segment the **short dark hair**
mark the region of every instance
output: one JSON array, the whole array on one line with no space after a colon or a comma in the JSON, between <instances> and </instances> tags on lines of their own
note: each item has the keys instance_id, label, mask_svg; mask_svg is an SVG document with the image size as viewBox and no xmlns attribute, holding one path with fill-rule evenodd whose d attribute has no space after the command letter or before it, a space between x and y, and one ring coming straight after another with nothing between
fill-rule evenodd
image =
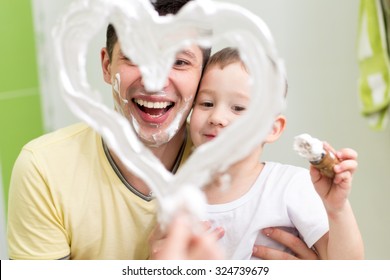
<instances>
[{"instance_id":1,"label":"short dark hair","mask_svg":"<svg viewBox=\"0 0 390 280\"><path fill-rule=\"evenodd\" d=\"M170 14L175 14L187 3L193 0L150 0L153 6L160 16L164 16ZM114 46L118 39L114 26L110 23L107 28L106 35L106 48L109 56L110 62L111 60ZM211 50L210 48L201 48L203 57L203 65L202 70L210 57Z\"/></svg>"},{"instance_id":2,"label":"short dark hair","mask_svg":"<svg viewBox=\"0 0 390 280\"><path fill-rule=\"evenodd\" d=\"M204 73L210 67L211 67L215 66L221 68L219 69L223 69L228 66L235 63L240 63L243 69L248 73L249 73L247 68L242 59L238 50L238 49L230 47L225 47L212 55L208 61L204 69ZM287 97L288 87L287 79L285 81L285 93L284 97Z\"/></svg>"},{"instance_id":3,"label":"short dark hair","mask_svg":"<svg viewBox=\"0 0 390 280\"><path fill-rule=\"evenodd\" d=\"M205 70L209 67L213 66L217 66L223 69L231 64L236 63L240 63L244 70L248 72L248 71L245 65L240 56L239 51L235 48L229 47L225 47L212 55L208 61Z\"/></svg>"}]
</instances>

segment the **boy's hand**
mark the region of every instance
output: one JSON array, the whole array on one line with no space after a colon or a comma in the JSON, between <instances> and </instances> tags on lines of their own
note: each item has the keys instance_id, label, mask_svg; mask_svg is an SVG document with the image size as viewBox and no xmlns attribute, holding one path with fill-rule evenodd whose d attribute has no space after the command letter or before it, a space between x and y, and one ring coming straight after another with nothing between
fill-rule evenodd
<instances>
[{"instance_id":1,"label":"boy's hand","mask_svg":"<svg viewBox=\"0 0 390 280\"><path fill-rule=\"evenodd\" d=\"M209 222L203 222L198 232L194 234L193 225L191 225L187 216L180 214L175 218L165 234L161 231L158 224L149 238L149 242L151 250L150 255L150 259L160 260L177 259L199 260L204 259L223 259L223 254L221 249L216 242L224 235L224 231L222 228L218 228L209 233L208 231L211 227Z\"/></svg>"},{"instance_id":2,"label":"boy's hand","mask_svg":"<svg viewBox=\"0 0 390 280\"><path fill-rule=\"evenodd\" d=\"M357 152L349 148L342 149L336 152L328 143L324 143L324 147L325 149L334 153L340 162L334 166L334 170L335 174L334 178L329 178L323 175L315 168L311 165L310 170L311 178L317 192L323 201L323 202L328 213L336 213L344 207L352 187L352 174L356 171L358 163L357 162Z\"/></svg>"}]
</instances>

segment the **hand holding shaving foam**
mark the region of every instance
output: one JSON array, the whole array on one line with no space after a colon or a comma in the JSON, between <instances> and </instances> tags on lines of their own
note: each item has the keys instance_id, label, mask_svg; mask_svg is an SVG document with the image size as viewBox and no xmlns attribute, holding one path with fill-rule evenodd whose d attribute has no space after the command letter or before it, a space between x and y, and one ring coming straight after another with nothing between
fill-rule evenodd
<instances>
[{"instance_id":1,"label":"hand holding shaving foam","mask_svg":"<svg viewBox=\"0 0 390 280\"><path fill-rule=\"evenodd\" d=\"M300 155L308 160L312 166L310 174L316 190L324 202L327 211L339 211L344 208L352 187L352 179L358 165L357 160L358 153L355 150L348 148L341 149L336 152L327 144L307 134L302 134L295 137L294 148L298 153ZM320 172L313 172L318 170Z\"/></svg>"},{"instance_id":2,"label":"hand holding shaving foam","mask_svg":"<svg viewBox=\"0 0 390 280\"><path fill-rule=\"evenodd\" d=\"M306 159L325 176L332 178L335 176L334 170L334 166L339 163L339 161L333 152L328 149L325 149L323 142L318 139L312 137L308 134L302 134L295 137L294 146L294 150L298 152L299 155Z\"/></svg>"}]
</instances>

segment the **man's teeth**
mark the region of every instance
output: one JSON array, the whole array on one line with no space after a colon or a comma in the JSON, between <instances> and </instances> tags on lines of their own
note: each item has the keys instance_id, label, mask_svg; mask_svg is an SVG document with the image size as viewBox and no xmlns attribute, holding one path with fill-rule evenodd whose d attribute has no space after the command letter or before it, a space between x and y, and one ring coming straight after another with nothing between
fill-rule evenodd
<instances>
[{"instance_id":1,"label":"man's teeth","mask_svg":"<svg viewBox=\"0 0 390 280\"><path fill-rule=\"evenodd\" d=\"M172 105L174 103L172 102L151 102L138 99L135 99L135 101L138 105L143 106L147 108L151 108L160 109L167 108L167 107Z\"/></svg>"}]
</instances>

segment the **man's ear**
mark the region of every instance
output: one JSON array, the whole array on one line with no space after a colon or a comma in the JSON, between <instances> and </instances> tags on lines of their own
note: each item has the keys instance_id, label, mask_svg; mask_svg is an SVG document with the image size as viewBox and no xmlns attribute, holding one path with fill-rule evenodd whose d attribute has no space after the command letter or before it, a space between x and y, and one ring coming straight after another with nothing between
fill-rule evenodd
<instances>
[{"instance_id":1,"label":"man's ear","mask_svg":"<svg viewBox=\"0 0 390 280\"><path fill-rule=\"evenodd\" d=\"M101 63L103 75L104 80L106 83L110 84L112 83L111 76L111 65L109 56L108 52L106 48L102 48L101 53Z\"/></svg>"},{"instance_id":2,"label":"man's ear","mask_svg":"<svg viewBox=\"0 0 390 280\"><path fill-rule=\"evenodd\" d=\"M286 124L286 120L285 116L281 115L278 115L275 119L274 123L270 132L266 138L264 142L265 143L270 143L274 142L279 139L279 138L285 129Z\"/></svg>"}]
</instances>

